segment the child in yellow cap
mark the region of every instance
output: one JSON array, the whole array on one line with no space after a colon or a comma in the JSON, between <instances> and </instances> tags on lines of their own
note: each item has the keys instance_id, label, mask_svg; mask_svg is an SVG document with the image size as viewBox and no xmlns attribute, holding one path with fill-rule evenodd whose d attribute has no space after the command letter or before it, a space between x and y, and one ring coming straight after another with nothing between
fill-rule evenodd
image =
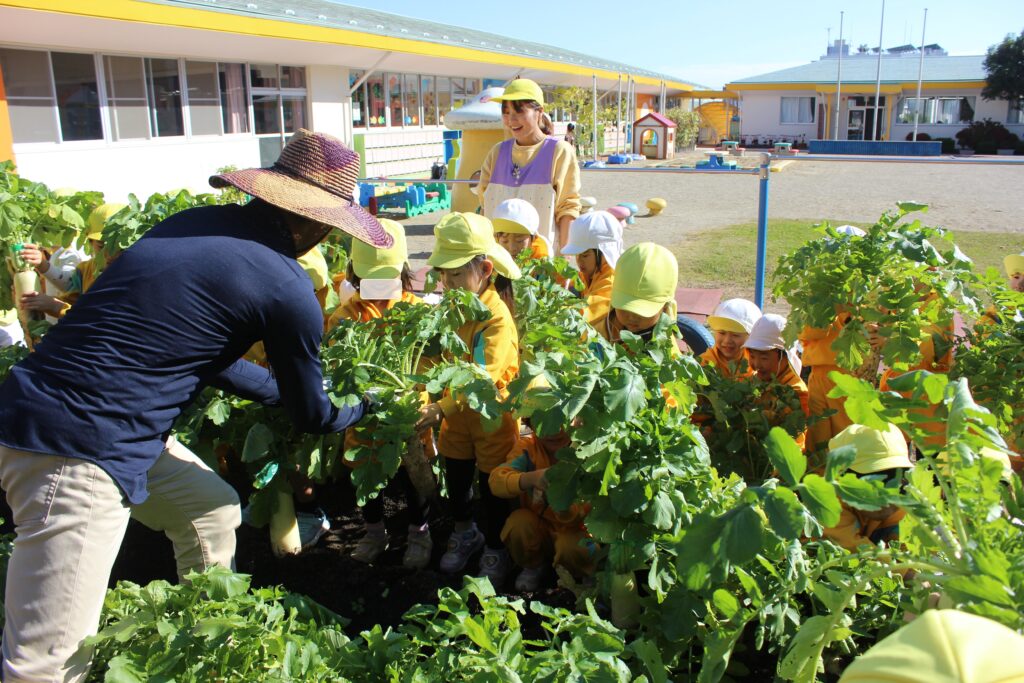
<instances>
[{"instance_id":1,"label":"child in yellow cap","mask_svg":"<svg viewBox=\"0 0 1024 683\"><path fill-rule=\"evenodd\" d=\"M389 248L378 248L360 240L353 240L345 279L357 290L344 304L339 305L328 321L328 330L334 329L341 320L365 322L380 318L398 302L417 304L423 302L413 292L411 272L407 261L408 257L406 237L403 226L393 220L379 219L380 223L386 232L393 237L393 246ZM409 517L409 526L403 565L414 570L424 568L429 562L433 546L428 524L429 507L418 495L404 468L399 468L396 477L403 491ZM362 510L365 532L352 553L352 558L365 563L373 563L388 547L390 539L385 527L383 499L378 496L367 501ZM352 427L345 434L345 450L358 445L373 445L360 440ZM424 435L424 451L429 454L434 451L432 433L428 431ZM353 468L359 467L361 463L345 459L346 465Z\"/></svg>"},{"instance_id":2,"label":"child in yellow cap","mask_svg":"<svg viewBox=\"0 0 1024 683\"><path fill-rule=\"evenodd\" d=\"M1021 683L1024 679L1024 637L1008 627L987 618L951 609L930 609L874 645L846 668L838 683Z\"/></svg>"},{"instance_id":3,"label":"child in yellow cap","mask_svg":"<svg viewBox=\"0 0 1024 683\"><path fill-rule=\"evenodd\" d=\"M92 258L78 263L63 296L59 298L36 292L26 293L19 304L26 310L37 310L59 318L63 317L77 298L91 287L99 275L96 257L103 251L102 233L107 221L128 205L108 202L97 207L92 211L87 220L88 231L86 238ZM114 260L116 256L106 259L107 265Z\"/></svg>"},{"instance_id":4,"label":"child in yellow cap","mask_svg":"<svg viewBox=\"0 0 1024 683\"><path fill-rule=\"evenodd\" d=\"M674 320L677 312L675 297L678 280L678 264L674 256L667 248L648 242L635 245L623 252L616 265L616 274L611 290L609 314L594 320L591 324L608 342L619 343L622 331L626 330L646 340L651 338L654 328L663 313Z\"/></svg>"},{"instance_id":5,"label":"child in yellow cap","mask_svg":"<svg viewBox=\"0 0 1024 683\"><path fill-rule=\"evenodd\" d=\"M527 201L517 198L512 198L501 202L491 217L496 241L515 258L525 251L530 259L549 259L551 252L547 239L538 234L540 220L536 209Z\"/></svg>"},{"instance_id":6,"label":"child in yellow cap","mask_svg":"<svg viewBox=\"0 0 1024 683\"><path fill-rule=\"evenodd\" d=\"M562 250L564 256L574 256L584 287L581 296L587 303L584 313L586 321L592 324L597 319L607 315L610 309L611 293L615 277L615 269L623 250L621 222L606 211L591 211L574 220L570 226L568 240Z\"/></svg>"},{"instance_id":7,"label":"child in yellow cap","mask_svg":"<svg viewBox=\"0 0 1024 683\"><path fill-rule=\"evenodd\" d=\"M795 351L787 348L783 335L786 319L782 316L774 314L764 314L752 327L749 335L743 346L747 353L751 372L751 381L763 383L777 383L791 387L799 398L801 408L805 415L809 415L808 394L807 387L800 377L801 362ZM769 424L779 425L789 412L785 411L769 416ZM777 397L769 390L762 393L762 400L766 407ZM806 432L795 437L802 450L805 446Z\"/></svg>"},{"instance_id":8,"label":"child in yellow cap","mask_svg":"<svg viewBox=\"0 0 1024 683\"><path fill-rule=\"evenodd\" d=\"M908 452L908 446L901 431L891 423L884 431L853 423L829 442L830 451L846 446L853 446L856 452L855 459L849 469L857 475L871 475L901 479L904 471L912 467ZM837 526L824 530L824 536L850 551L854 551L863 544L873 545L882 542L890 544L898 540L899 523L906 513L899 506L890 505L874 512L852 508L843 502L841 516Z\"/></svg>"},{"instance_id":9,"label":"child in yellow cap","mask_svg":"<svg viewBox=\"0 0 1024 683\"><path fill-rule=\"evenodd\" d=\"M493 219L498 206L507 199L515 197L525 200L537 209L540 221L539 234L557 247L564 246L571 221L580 215L580 188L579 169L574 149L568 142L551 137L554 132L552 121L544 112L544 95L539 85L532 80L517 78L506 86L502 95L490 98L501 102L503 124L513 137L494 146L484 159L480 173L478 191L485 216Z\"/></svg>"},{"instance_id":10,"label":"child in yellow cap","mask_svg":"<svg viewBox=\"0 0 1024 683\"><path fill-rule=\"evenodd\" d=\"M443 456L450 504L455 526L440 564L441 570L450 573L461 572L472 555L484 547L479 573L498 585L505 581L509 568L509 557L501 542L501 531L509 512L508 503L492 494L488 481L488 474L503 462L518 438L518 423L511 414L504 414L500 427L490 432L483 429L480 416L466 405L460 397L445 395L441 400L424 407L417 426L421 431L441 423L438 451ZM447 289L461 289L476 293L493 315L488 321L467 323L457 332L469 349L466 361L476 363L487 372L502 395L507 393L506 386L518 373L519 360L517 328L507 301L511 294L511 281L522 275L509 253L495 241L490 220L481 215L455 212L444 217L435 227L435 246L428 263L440 272L442 285ZM478 529L470 502L474 476L479 479L484 528L482 532Z\"/></svg>"},{"instance_id":11,"label":"child in yellow cap","mask_svg":"<svg viewBox=\"0 0 1024 683\"><path fill-rule=\"evenodd\" d=\"M551 565L561 566L580 579L593 572L596 546L589 538L584 523L590 505L573 504L566 510L557 511L550 506L545 495L548 484L545 473L557 462L557 452L572 445L567 432L561 431L553 435L539 435L533 432L521 437L504 462L489 473L489 484L493 494L501 498L520 499L519 507L510 514L502 530L501 537L512 559L522 570L515 580L516 591L530 592L538 590ZM543 391L548 383L535 381L526 392Z\"/></svg>"},{"instance_id":12,"label":"child in yellow cap","mask_svg":"<svg viewBox=\"0 0 1024 683\"><path fill-rule=\"evenodd\" d=\"M1007 255L1004 259L1004 265L1009 282L1010 288L1018 292L1024 292L1024 251L1019 254L1015 254Z\"/></svg>"},{"instance_id":13,"label":"child in yellow cap","mask_svg":"<svg viewBox=\"0 0 1024 683\"><path fill-rule=\"evenodd\" d=\"M752 302L737 297L720 303L708 319L708 325L714 334L715 344L699 357L704 366L713 366L722 377L740 379L749 378L752 374L744 345L749 337L754 325L762 316L761 310ZM742 369L744 362L748 367Z\"/></svg>"}]
</instances>

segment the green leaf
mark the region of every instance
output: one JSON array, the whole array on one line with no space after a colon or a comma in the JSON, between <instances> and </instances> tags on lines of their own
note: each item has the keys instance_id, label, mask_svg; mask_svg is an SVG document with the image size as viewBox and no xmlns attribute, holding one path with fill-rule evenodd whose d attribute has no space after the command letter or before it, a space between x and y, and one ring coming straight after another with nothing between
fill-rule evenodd
<instances>
[{"instance_id":1,"label":"green leaf","mask_svg":"<svg viewBox=\"0 0 1024 683\"><path fill-rule=\"evenodd\" d=\"M741 565L751 560L761 551L763 544L763 521L751 505L745 505L728 518L722 533L723 550L729 561Z\"/></svg>"},{"instance_id":2,"label":"green leaf","mask_svg":"<svg viewBox=\"0 0 1024 683\"><path fill-rule=\"evenodd\" d=\"M806 458L793 438L782 427L773 427L768 434L766 441L767 454L773 466L790 486L796 486L802 478L806 470Z\"/></svg>"},{"instance_id":3,"label":"green leaf","mask_svg":"<svg viewBox=\"0 0 1024 683\"><path fill-rule=\"evenodd\" d=\"M644 520L655 528L661 530L666 530L670 529L674 526L676 517L676 508L670 496L663 491L659 491L656 495L650 502L644 511L643 516Z\"/></svg>"},{"instance_id":4,"label":"green leaf","mask_svg":"<svg viewBox=\"0 0 1024 683\"><path fill-rule=\"evenodd\" d=\"M971 576L958 576L950 578L942 583L943 588L959 603L989 602L1003 607L1014 608L1015 604L1010 590L993 577L985 575L973 575Z\"/></svg>"},{"instance_id":5,"label":"green leaf","mask_svg":"<svg viewBox=\"0 0 1024 683\"><path fill-rule=\"evenodd\" d=\"M605 394L605 405L610 419L621 422L629 421L637 411L646 405L645 384L642 377L634 373L623 372L608 380L609 387Z\"/></svg>"},{"instance_id":6,"label":"green leaf","mask_svg":"<svg viewBox=\"0 0 1024 683\"><path fill-rule=\"evenodd\" d=\"M132 660L128 655L123 654L116 656L109 661L107 670L103 679L105 683L145 683L149 678L146 673L135 666Z\"/></svg>"},{"instance_id":7,"label":"green leaf","mask_svg":"<svg viewBox=\"0 0 1024 683\"><path fill-rule=\"evenodd\" d=\"M215 566L208 570L205 576L207 591L213 600L227 600L242 595L248 591L251 580L250 576L236 573L227 568L219 566Z\"/></svg>"},{"instance_id":8,"label":"green leaf","mask_svg":"<svg viewBox=\"0 0 1024 683\"><path fill-rule=\"evenodd\" d=\"M654 641L642 638L638 638L630 643L630 648L638 658L644 664L644 668L650 678L651 683L667 683L668 679L668 670L663 660L660 649Z\"/></svg>"},{"instance_id":9,"label":"green leaf","mask_svg":"<svg viewBox=\"0 0 1024 683\"><path fill-rule=\"evenodd\" d=\"M824 528L834 527L839 522L842 511L842 507L834 486L817 474L808 474L798 488L803 502L813 517L815 517Z\"/></svg>"},{"instance_id":10,"label":"green leaf","mask_svg":"<svg viewBox=\"0 0 1024 683\"><path fill-rule=\"evenodd\" d=\"M847 445L829 452L826 458L825 480L832 482L845 471L856 461L856 448L852 445Z\"/></svg>"},{"instance_id":11,"label":"green leaf","mask_svg":"<svg viewBox=\"0 0 1024 683\"><path fill-rule=\"evenodd\" d=\"M848 374L832 371L828 376L837 385L827 394L831 398L839 398L846 397L844 408L848 416L854 423L863 425L883 431L887 429L889 424L882 414L884 407L880 400L878 390L867 382Z\"/></svg>"},{"instance_id":12,"label":"green leaf","mask_svg":"<svg viewBox=\"0 0 1024 683\"><path fill-rule=\"evenodd\" d=\"M273 431L266 425L262 423L257 423L250 428L245 439L241 460L246 463L255 462L268 455L275 438Z\"/></svg>"},{"instance_id":13,"label":"green leaf","mask_svg":"<svg viewBox=\"0 0 1024 683\"><path fill-rule=\"evenodd\" d=\"M797 539L801 537L804 527L804 509L796 495L792 490L784 487L777 487L764 500L764 509L772 529L776 534L785 539Z\"/></svg>"},{"instance_id":14,"label":"green leaf","mask_svg":"<svg viewBox=\"0 0 1024 683\"><path fill-rule=\"evenodd\" d=\"M835 486L841 499L853 507L864 510L875 511L887 506L901 503L903 500L897 490L886 488L882 482L859 477L852 473L847 473L837 479Z\"/></svg>"},{"instance_id":15,"label":"green leaf","mask_svg":"<svg viewBox=\"0 0 1024 683\"><path fill-rule=\"evenodd\" d=\"M725 616L726 619L731 619L740 610L740 605L738 601L729 591L720 588L714 591L712 598L712 602L716 609Z\"/></svg>"}]
</instances>

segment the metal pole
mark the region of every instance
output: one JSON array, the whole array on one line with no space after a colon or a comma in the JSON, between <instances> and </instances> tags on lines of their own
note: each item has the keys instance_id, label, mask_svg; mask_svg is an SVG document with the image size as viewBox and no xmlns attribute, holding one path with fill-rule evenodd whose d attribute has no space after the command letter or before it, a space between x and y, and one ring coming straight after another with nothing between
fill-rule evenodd
<instances>
[{"instance_id":1,"label":"metal pole","mask_svg":"<svg viewBox=\"0 0 1024 683\"><path fill-rule=\"evenodd\" d=\"M759 185L757 231L757 245L754 301L757 306L763 310L764 306L764 294L766 274L768 198L771 156L767 154L762 154L759 170Z\"/></svg>"},{"instance_id":2,"label":"metal pole","mask_svg":"<svg viewBox=\"0 0 1024 683\"><path fill-rule=\"evenodd\" d=\"M596 162L598 160L597 131L598 124L597 117L597 79L596 74L593 74L592 99L593 106L592 107L593 119L592 128L593 158Z\"/></svg>"},{"instance_id":3,"label":"metal pole","mask_svg":"<svg viewBox=\"0 0 1024 683\"><path fill-rule=\"evenodd\" d=\"M924 8L924 18L922 28L922 33L919 62L919 73L917 85L915 114L912 140L916 142L918 134L918 126L921 115L922 103L921 99L922 91L923 65L924 59L925 33L928 9Z\"/></svg>"},{"instance_id":4,"label":"metal pole","mask_svg":"<svg viewBox=\"0 0 1024 683\"><path fill-rule=\"evenodd\" d=\"M617 113L616 128L616 151L622 151L620 147L620 137L622 126L622 81L621 74L619 74L618 83Z\"/></svg>"},{"instance_id":5,"label":"metal pole","mask_svg":"<svg viewBox=\"0 0 1024 683\"><path fill-rule=\"evenodd\" d=\"M872 140L878 140L879 122L880 79L880 73L882 58L882 38L884 26L885 0L882 0L882 12L880 22L880 31L878 53L876 72L876 91L875 98L874 113L872 125L874 129L872 132Z\"/></svg>"},{"instance_id":6,"label":"metal pole","mask_svg":"<svg viewBox=\"0 0 1024 683\"><path fill-rule=\"evenodd\" d=\"M839 48L837 72L835 111L835 123L833 133L833 140L838 140L840 120L841 99L840 95L841 91L841 78L843 43L843 30L844 12L841 11L841 17L839 35Z\"/></svg>"}]
</instances>

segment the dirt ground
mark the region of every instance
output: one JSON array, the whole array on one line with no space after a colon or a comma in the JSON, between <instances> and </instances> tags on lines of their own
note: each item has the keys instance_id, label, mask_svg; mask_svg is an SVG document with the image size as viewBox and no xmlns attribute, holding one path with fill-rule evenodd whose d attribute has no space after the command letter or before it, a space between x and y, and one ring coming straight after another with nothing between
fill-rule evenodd
<instances>
[{"instance_id":1,"label":"dirt ground","mask_svg":"<svg viewBox=\"0 0 1024 683\"><path fill-rule=\"evenodd\" d=\"M1013 166L989 166L969 165L953 159L947 165L808 161L792 161L770 177L768 217L775 218L844 221L872 221L899 200L914 200L930 204L928 221L955 230L984 230L1019 231L1024 236L1024 162ZM633 202L642 206L649 197L663 197L669 205L659 217L641 218L625 232L626 245L649 240L670 246L678 242L678 237L688 232L755 221L757 217L758 183L756 176L719 174L676 174L637 170L626 165L622 170L582 171L582 194L596 197L599 207L612 206L620 202ZM441 214L429 214L405 221L413 267L423 266L433 243L432 226Z\"/></svg>"}]
</instances>

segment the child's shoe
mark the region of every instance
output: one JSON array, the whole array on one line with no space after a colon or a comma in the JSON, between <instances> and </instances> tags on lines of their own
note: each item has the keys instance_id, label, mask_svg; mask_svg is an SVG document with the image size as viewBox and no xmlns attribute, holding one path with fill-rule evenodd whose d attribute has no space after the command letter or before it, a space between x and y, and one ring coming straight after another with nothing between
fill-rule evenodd
<instances>
[{"instance_id":1,"label":"child's shoe","mask_svg":"<svg viewBox=\"0 0 1024 683\"><path fill-rule=\"evenodd\" d=\"M480 559L479 576L488 578L494 588L498 588L504 585L508 577L510 570L511 561L507 550L486 548Z\"/></svg>"},{"instance_id":2,"label":"child's shoe","mask_svg":"<svg viewBox=\"0 0 1024 683\"><path fill-rule=\"evenodd\" d=\"M410 569L423 569L430 563L433 547L429 527L425 526L410 526L407 541L407 546L403 558L403 566Z\"/></svg>"},{"instance_id":3,"label":"child's shoe","mask_svg":"<svg viewBox=\"0 0 1024 683\"><path fill-rule=\"evenodd\" d=\"M471 528L463 532L453 531L449 539L446 551L440 561L440 568L443 573L457 573L462 571L470 558L484 546L484 537L474 524Z\"/></svg>"},{"instance_id":4,"label":"child's shoe","mask_svg":"<svg viewBox=\"0 0 1024 683\"><path fill-rule=\"evenodd\" d=\"M365 535L358 542L352 554L353 559L368 564L375 562L384 551L388 548L389 542L389 538L383 523L377 524L367 524Z\"/></svg>"},{"instance_id":5,"label":"child's shoe","mask_svg":"<svg viewBox=\"0 0 1024 683\"><path fill-rule=\"evenodd\" d=\"M535 568L526 568L522 570L515 580L515 589L519 592L534 592L538 590L543 583L546 573L546 567L542 566Z\"/></svg>"}]
</instances>

